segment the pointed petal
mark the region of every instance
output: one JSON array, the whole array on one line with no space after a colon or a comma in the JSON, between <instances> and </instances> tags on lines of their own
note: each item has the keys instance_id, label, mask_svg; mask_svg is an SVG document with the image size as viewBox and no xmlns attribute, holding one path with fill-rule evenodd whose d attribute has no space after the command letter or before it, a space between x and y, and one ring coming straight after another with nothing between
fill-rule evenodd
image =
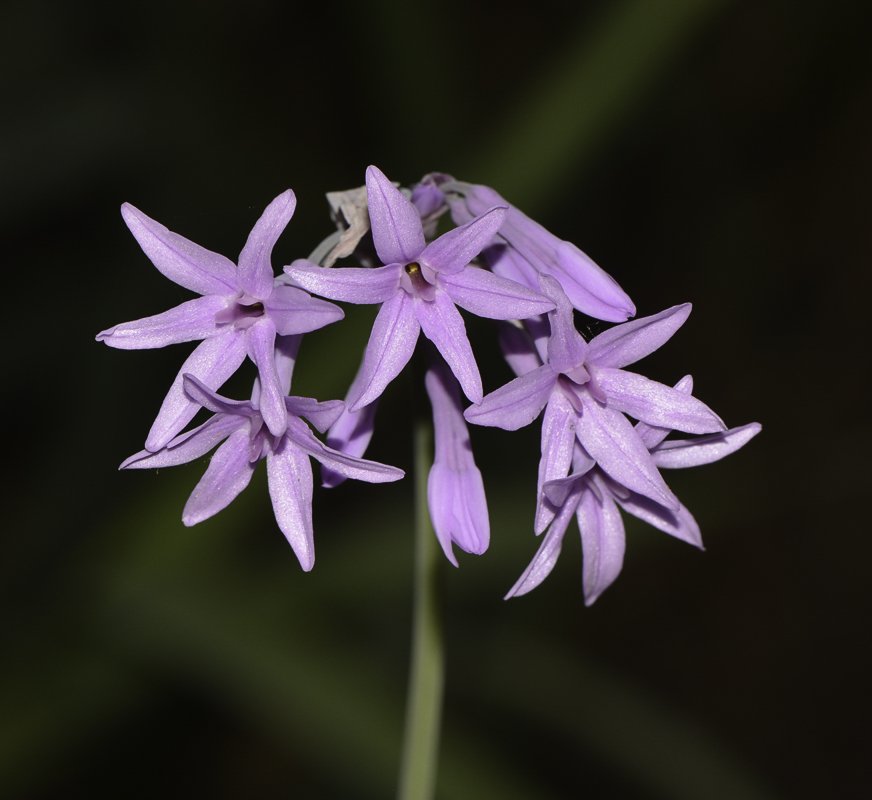
<instances>
[{"instance_id":1,"label":"pointed petal","mask_svg":"<svg viewBox=\"0 0 872 800\"><path fill-rule=\"evenodd\" d=\"M618 508L610 496L604 495L601 502L592 491L588 490L584 492L577 514L582 543L583 557L583 583L586 605L590 606L615 579L621 571L625 549L625 531Z\"/></svg>"},{"instance_id":2,"label":"pointed petal","mask_svg":"<svg viewBox=\"0 0 872 800\"><path fill-rule=\"evenodd\" d=\"M538 470L537 493L537 504L534 529L537 535L541 534L548 526L555 516L556 508L544 494L544 486L546 482L567 477L571 463L576 434L578 414L570 402L562 392L553 392L549 400L543 418L541 441L541 456Z\"/></svg>"},{"instance_id":3,"label":"pointed petal","mask_svg":"<svg viewBox=\"0 0 872 800\"><path fill-rule=\"evenodd\" d=\"M335 400L320 402L311 398L293 396L284 398L286 409L292 416L304 417L311 422L318 431L322 433L335 423L345 407L343 401Z\"/></svg>"},{"instance_id":4,"label":"pointed petal","mask_svg":"<svg viewBox=\"0 0 872 800\"><path fill-rule=\"evenodd\" d=\"M433 412L435 455L428 479L428 503L435 532L448 559L457 567L451 544L455 541L465 552L482 554L488 547L490 530L487 506L481 474L475 464L466 423L463 417L458 383L442 359L435 355L425 377L425 384Z\"/></svg>"},{"instance_id":5,"label":"pointed petal","mask_svg":"<svg viewBox=\"0 0 872 800\"><path fill-rule=\"evenodd\" d=\"M690 303L675 306L658 314L618 325L596 336L590 343L590 352L589 361L599 367L620 368L636 362L662 346L681 326L689 316L691 309Z\"/></svg>"},{"instance_id":6,"label":"pointed petal","mask_svg":"<svg viewBox=\"0 0 872 800\"><path fill-rule=\"evenodd\" d=\"M659 445L651 454L656 466L663 468L685 468L714 462L738 450L761 431L760 423L751 423L747 425L731 429L725 432L690 440L668 440Z\"/></svg>"},{"instance_id":7,"label":"pointed petal","mask_svg":"<svg viewBox=\"0 0 872 800\"><path fill-rule=\"evenodd\" d=\"M565 533L579 502L581 490L578 488L561 508L544 537L539 549L531 562L515 584L506 595L504 599L521 596L536 588L551 572L560 554Z\"/></svg>"},{"instance_id":8,"label":"pointed petal","mask_svg":"<svg viewBox=\"0 0 872 800\"><path fill-rule=\"evenodd\" d=\"M295 194L289 189L272 201L255 224L239 257L238 268L238 279L240 287L253 298L263 301L269 297L273 287L274 275L271 263L271 256L274 245L293 215L296 204Z\"/></svg>"},{"instance_id":9,"label":"pointed petal","mask_svg":"<svg viewBox=\"0 0 872 800\"><path fill-rule=\"evenodd\" d=\"M358 304L365 304L385 302L399 290L403 268L397 264L372 269L368 268L325 268L299 258L283 270L301 287L318 295L332 299Z\"/></svg>"},{"instance_id":10,"label":"pointed petal","mask_svg":"<svg viewBox=\"0 0 872 800\"><path fill-rule=\"evenodd\" d=\"M682 504L678 510L670 510L651 500L635 493L630 493L629 498L619 498L618 502L625 511L658 529L703 550L700 528L690 513Z\"/></svg>"},{"instance_id":11,"label":"pointed petal","mask_svg":"<svg viewBox=\"0 0 872 800\"><path fill-rule=\"evenodd\" d=\"M414 297L414 309L425 336L434 343L458 380L466 396L474 403L481 404L483 393L480 375L466 332L465 325L461 316L448 294L437 289L433 302Z\"/></svg>"},{"instance_id":12,"label":"pointed petal","mask_svg":"<svg viewBox=\"0 0 872 800\"><path fill-rule=\"evenodd\" d=\"M579 440L584 448L603 470L619 484L648 497L670 508L677 509L680 504L660 475L650 455L627 419L619 412L611 408L602 406L586 393L583 397L583 411L577 430Z\"/></svg>"},{"instance_id":13,"label":"pointed petal","mask_svg":"<svg viewBox=\"0 0 872 800\"><path fill-rule=\"evenodd\" d=\"M356 458L331 449L317 439L301 420L291 416L286 437L298 448L347 478L373 483L393 482L402 478L405 473L400 469L377 462Z\"/></svg>"},{"instance_id":14,"label":"pointed petal","mask_svg":"<svg viewBox=\"0 0 872 800\"><path fill-rule=\"evenodd\" d=\"M418 258L421 264L425 264L437 272L448 275L458 272L469 264L491 240L505 219L506 207L494 207L469 222L446 233L425 247Z\"/></svg>"},{"instance_id":15,"label":"pointed petal","mask_svg":"<svg viewBox=\"0 0 872 800\"><path fill-rule=\"evenodd\" d=\"M548 314L551 330L551 334L548 344L548 360L555 372L568 374L583 366L589 354L589 346L575 328L573 308L557 280L551 277L543 275L539 277L540 288L555 304L555 309Z\"/></svg>"},{"instance_id":16,"label":"pointed petal","mask_svg":"<svg viewBox=\"0 0 872 800\"><path fill-rule=\"evenodd\" d=\"M287 395L290 391L292 376L297 356L302 339L302 335L294 335L284 336L278 335L275 341L275 357L276 371L279 377L282 394ZM259 377L255 377L251 401L254 406L259 407L260 403L261 387Z\"/></svg>"},{"instance_id":17,"label":"pointed petal","mask_svg":"<svg viewBox=\"0 0 872 800\"><path fill-rule=\"evenodd\" d=\"M310 571L314 564L314 549L312 515L312 500L313 486L312 471L309 457L284 436L280 441L278 448L267 452L267 470L269 490L277 523L291 545L304 571Z\"/></svg>"},{"instance_id":18,"label":"pointed petal","mask_svg":"<svg viewBox=\"0 0 872 800\"><path fill-rule=\"evenodd\" d=\"M245 358L244 336L234 330L229 330L225 333L206 339L193 352L183 364L172 385L151 428L145 445L147 449L153 452L161 449L189 423L201 406L192 400L185 394L183 383L185 374L191 374L213 389L219 388L236 370Z\"/></svg>"},{"instance_id":19,"label":"pointed petal","mask_svg":"<svg viewBox=\"0 0 872 800\"><path fill-rule=\"evenodd\" d=\"M288 413L285 404L280 380L276 367L274 352L276 333L274 324L267 318L263 318L246 330L245 335L246 348L249 356L256 364L261 388L260 411L264 421L273 436L281 436L287 428Z\"/></svg>"},{"instance_id":20,"label":"pointed petal","mask_svg":"<svg viewBox=\"0 0 872 800\"><path fill-rule=\"evenodd\" d=\"M202 295L220 295L237 294L238 288L235 264L225 257L210 251L169 230L126 202L121 210L124 220L146 254L162 274L178 284Z\"/></svg>"},{"instance_id":21,"label":"pointed petal","mask_svg":"<svg viewBox=\"0 0 872 800\"><path fill-rule=\"evenodd\" d=\"M360 390L365 370L363 360L346 395L346 404L340 416L330 429L327 435L326 442L329 447L340 452L361 458L366 451L374 430L374 420L378 405L378 399L354 412L349 411L348 406L349 399L357 394ZM322 466L321 476L323 487L330 488L337 486L346 479L342 475Z\"/></svg>"},{"instance_id":22,"label":"pointed petal","mask_svg":"<svg viewBox=\"0 0 872 800\"><path fill-rule=\"evenodd\" d=\"M673 429L665 428L649 425L643 422L638 422L635 427L636 432L645 445L650 451L663 441ZM693 381L692 376L688 375L678 381L674 388L683 394L692 395Z\"/></svg>"},{"instance_id":23,"label":"pointed petal","mask_svg":"<svg viewBox=\"0 0 872 800\"><path fill-rule=\"evenodd\" d=\"M173 344L204 339L221 332L227 326L219 326L215 321L215 315L229 304L228 297L210 295L191 300L163 313L131 322L121 324L100 333L95 339L117 349L143 349L158 348Z\"/></svg>"},{"instance_id":24,"label":"pointed petal","mask_svg":"<svg viewBox=\"0 0 872 800\"><path fill-rule=\"evenodd\" d=\"M245 425L247 421L246 417L238 415L216 414L200 426L176 437L162 450L155 453L143 450L128 458L120 465L119 469L133 469L160 468L181 465L201 457L239 428Z\"/></svg>"},{"instance_id":25,"label":"pointed petal","mask_svg":"<svg viewBox=\"0 0 872 800\"><path fill-rule=\"evenodd\" d=\"M516 430L533 422L547 403L557 381L557 377L549 365L545 365L535 370L517 378L485 397L480 405L467 408L463 416L473 424L498 427L511 431Z\"/></svg>"},{"instance_id":26,"label":"pointed petal","mask_svg":"<svg viewBox=\"0 0 872 800\"><path fill-rule=\"evenodd\" d=\"M359 396L353 399L349 396L350 411L356 411L378 398L387 386L399 373L411 358L420 331L420 327L411 296L404 291L399 291L386 301L379 310L367 346L364 365L364 375Z\"/></svg>"},{"instance_id":27,"label":"pointed petal","mask_svg":"<svg viewBox=\"0 0 872 800\"><path fill-rule=\"evenodd\" d=\"M525 319L549 311L555 304L540 293L480 268L470 266L451 275L439 274L438 283L456 304L478 316L493 319L505 320L510 319Z\"/></svg>"},{"instance_id":28,"label":"pointed petal","mask_svg":"<svg viewBox=\"0 0 872 800\"><path fill-rule=\"evenodd\" d=\"M609 407L625 413L638 420L659 427L700 434L726 430L724 423L715 413L699 400L682 392L634 373L616 369L596 369L591 372L607 396Z\"/></svg>"},{"instance_id":29,"label":"pointed petal","mask_svg":"<svg viewBox=\"0 0 872 800\"><path fill-rule=\"evenodd\" d=\"M242 416L250 418L256 415L257 411L249 401L237 401L226 398L213 391L193 375L186 372L183 376L183 388L188 397L200 406L217 414L224 414Z\"/></svg>"},{"instance_id":30,"label":"pointed petal","mask_svg":"<svg viewBox=\"0 0 872 800\"><path fill-rule=\"evenodd\" d=\"M304 333L316 330L344 318L344 312L333 304L310 296L307 292L291 286L279 285L274 288L270 296L264 303L267 316L273 321L279 334L284 336Z\"/></svg>"},{"instance_id":31,"label":"pointed petal","mask_svg":"<svg viewBox=\"0 0 872 800\"><path fill-rule=\"evenodd\" d=\"M205 474L195 488L186 504L183 514L183 521L186 526L192 526L212 516L230 504L248 485L257 463L250 462L248 457L250 440L247 426L232 433L225 443L216 451Z\"/></svg>"},{"instance_id":32,"label":"pointed petal","mask_svg":"<svg viewBox=\"0 0 872 800\"><path fill-rule=\"evenodd\" d=\"M425 243L421 219L415 207L386 177L379 169L371 165L366 172L367 195L373 238L377 253L384 264L406 264L416 261L424 249Z\"/></svg>"}]
</instances>

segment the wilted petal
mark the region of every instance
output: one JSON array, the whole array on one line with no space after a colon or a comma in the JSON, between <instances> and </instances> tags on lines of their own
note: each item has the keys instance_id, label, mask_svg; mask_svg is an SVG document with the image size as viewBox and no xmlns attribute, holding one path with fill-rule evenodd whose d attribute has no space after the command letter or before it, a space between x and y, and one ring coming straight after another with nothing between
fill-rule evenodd
<instances>
[{"instance_id":1,"label":"wilted petal","mask_svg":"<svg viewBox=\"0 0 872 800\"><path fill-rule=\"evenodd\" d=\"M491 240L504 221L506 211L506 207L496 207L490 209L471 221L444 234L427 246L417 259L437 272L448 275L458 272L470 263Z\"/></svg>"},{"instance_id":2,"label":"wilted petal","mask_svg":"<svg viewBox=\"0 0 872 800\"><path fill-rule=\"evenodd\" d=\"M298 259L289 266L284 267L284 271L300 286L315 294L332 299L358 304L366 304L386 302L399 290L403 267L396 264L373 269L365 268L330 268L322 267L302 259Z\"/></svg>"},{"instance_id":3,"label":"wilted petal","mask_svg":"<svg viewBox=\"0 0 872 800\"><path fill-rule=\"evenodd\" d=\"M119 469L133 469L160 468L184 464L203 456L237 429L247 424L247 418L240 415L216 414L200 426L176 437L162 450L155 453L143 450L128 458L120 465Z\"/></svg>"},{"instance_id":4,"label":"wilted petal","mask_svg":"<svg viewBox=\"0 0 872 800\"><path fill-rule=\"evenodd\" d=\"M678 509L679 503L659 474L651 456L626 418L618 411L601 405L594 399L585 395L583 399L584 408L577 429L579 440L587 452L609 476L619 484L674 509Z\"/></svg>"},{"instance_id":5,"label":"wilted petal","mask_svg":"<svg viewBox=\"0 0 872 800\"><path fill-rule=\"evenodd\" d=\"M650 425L699 434L726 430L723 421L701 401L687 394L637 374L617 369L596 369L591 372L608 398L608 406Z\"/></svg>"},{"instance_id":6,"label":"wilted petal","mask_svg":"<svg viewBox=\"0 0 872 800\"><path fill-rule=\"evenodd\" d=\"M476 315L484 318L504 320L511 319L525 319L548 311L555 305L548 298L536 291L482 269L471 266L451 275L439 274L438 283L456 304Z\"/></svg>"},{"instance_id":7,"label":"wilted petal","mask_svg":"<svg viewBox=\"0 0 872 800\"><path fill-rule=\"evenodd\" d=\"M581 490L581 486L576 484L576 490L560 508L557 515L545 535L538 551L520 578L506 595L504 599L521 596L536 588L551 572L560 554L565 533L579 502Z\"/></svg>"},{"instance_id":8,"label":"wilted petal","mask_svg":"<svg viewBox=\"0 0 872 800\"><path fill-rule=\"evenodd\" d=\"M399 373L411 358L420 331L420 327L411 296L404 291L398 291L381 306L372 329L365 356L364 371L360 395L353 400L349 397L350 411L356 411L378 398L387 386Z\"/></svg>"},{"instance_id":9,"label":"wilted petal","mask_svg":"<svg viewBox=\"0 0 872 800\"><path fill-rule=\"evenodd\" d=\"M335 423L344 409L344 402L337 400L333 400L320 402L311 398L293 396L283 398L288 412L293 416L304 417L311 422L318 431L322 433Z\"/></svg>"},{"instance_id":10,"label":"wilted petal","mask_svg":"<svg viewBox=\"0 0 872 800\"><path fill-rule=\"evenodd\" d=\"M294 445L330 468L346 477L371 483L391 482L401 479L405 473L400 469L377 462L356 458L331 449L315 437L301 420L291 416L286 436Z\"/></svg>"},{"instance_id":11,"label":"wilted petal","mask_svg":"<svg viewBox=\"0 0 872 800\"><path fill-rule=\"evenodd\" d=\"M264 304L267 315L275 325L277 333L284 336L304 333L316 330L344 318L344 311L333 304L313 297L301 289L285 285L278 285L273 289L271 294Z\"/></svg>"},{"instance_id":12,"label":"wilted petal","mask_svg":"<svg viewBox=\"0 0 872 800\"><path fill-rule=\"evenodd\" d=\"M414 309L424 334L437 348L458 380L466 396L474 403L481 403L483 394L480 374L467 336L464 322L451 299L445 292L437 290L433 302L414 297Z\"/></svg>"},{"instance_id":13,"label":"wilted petal","mask_svg":"<svg viewBox=\"0 0 872 800\"><path fill-rule=\"evenodd\" d=\"M194 525L216 514L232 502L249 483L256 464L249 461L249 433L247 426L232 433L225 443L218 449L210 461L210 465L188 500L183 513L183 521L186 526Z\"/></svg>"},{"instance_id":14,"label":"wilted petal","mask_svg":"<svg viewBox=\"0 0 872 800\"><path fill-rule=\"evenodd\" d=\"M247 352L257 366L261 389L259 408L264 421L273 436L282 436L287 426L287 411L285 407L281 383L276 367L274 349L276 334L275 327L269 319L262 319L245 331Z\"/></svg>"},{"instance_id":15,"label":"wilted petal","mask_svg":"<svg viewBox=\"0 0 872 800\"><path fill-rule=\"evenodd\" d=\"M276 521L296 554L304 571L310 571L314 564L314 548L312 518L312 500L313 486L312 471L309 457L284 436L280 441L278 448L267 452L267 468L269 491Z\"/></svg>"},{"instance_id":16,"label":"wilted petal","mask_svg":"<svg viewBox=\"0 0 872 800\"><path fill-rule=\"evenodd\" d=\"M453 540L465 551L477 554L484 553L489 543L489 519L481 474L475 464L468 432L461 408L459 386L447 366L436 356L425 376L425 384L433 411L435 454L434 463L428 478L428 503L435 532L449 560L457 567L451 544Z\"/></svg>"},{"instance_id":17,"label":"wilted petal","mask_svg":"<svg viewBox=\"0 0 872 800\"><path fill-rule=\"evenodd\" d=\"M533 422L545 406L555 386L557 377L549 365L545 365L535 370L517 378L485 397L480 405L467 408L463 416L473 424L498 427L511 431L516 430Z\"/></svg>"},{"instance_id":18,"label":"wilted petal","mask_svg":"<svg viewBox=\"0 0 872 800\"><path fill-rule=\"evenodd\" d=\"M578 523L581 534L583 557L583 585L586 605L590 606L615 579L621 571L625 549L625 532L618 508L613 500L605 494L601 500L589 489L584 492L577 510Z\"/></svg>"},{"instance_id":19,"label":"wilted petal","mask_svg":"<svg viewBox=\"0 0 872 800\"><path fill-rule=\"evenodd\" d=\"M154 452L161 449L190 422L200 408L199 404L191 400L185 392L183 384L185 374L194 375L210 388L217 389L236 371L245 358L245 338L239 331L229 330L224 333L205 340L193 352L183 364L170 389L153 424L146 441L146 449Z\"/></svg>"},{"instance_id":20,"label":"wilted petal","mask_svg":"<svg viewBox=\"0 0 872 800\"><path fill-rule=\"evenodd\" d=\"M738 450L761 431L760 423L751 423L747 425L731 429L725 432L690 440L670 440L662 442L651 454L656 466L663 468L685 468L714 462Z\"/></svg>"},{"instance_id":21,"label":"wilted petal","mask_svg":"<svg viewBox=\"0 0 872 800\"><path fill-rule=\"evenodd\" d=\"M621 368L637 361L658 349L678 330L688 317L691 310L690 303L675 306L658 314L618 325L601 333L590 342L590 350L589 361L599 367Z\"/></svg>"},{"instance_id":22,"label":"wilted petal","mask_svg":"<svg viewBox=\"0 0 872 800\"><path fill-rule=\"evenodd\" d=\"M272 201L254 226L240 255L238 265L238 278L240 287L250 296L262 301L268 298L273 288L274 275L271 263L271 256L274 245L293 215L296 204L295 194L289 189ZM298 333L304 331L288 331L288 333Z\"/></svg>"},{"instance_id":23,"label":"wilted petal","mask_svg":"<svg viewBox=\"0 0 872 800\"><path fill-rule=\"evenodd\" d=\"M546 482L566 477L570 467L575 443L578 414L568 399L560 392L553 392L548 402L543 419L541 439L541 455L539 466L537 488L537 505L534 529L537 535L545 530L555 515L555 508L545 496L543 489Z\"/></svg>"},{"instance_id":24,"label":"wilted petal","mask_svg":"<svg viewBox=\"0 0 872 800\"><path fill-rule=\"evenodd\" d=\"M379 169L371 165L366 172L367 195L373 238L377 253L384 264L407 264L415 261L424 249L425 243L421 219L415 206L394 186Z\"/></svg>"},{"instance_id":25,"label":"wilted petal","mask_svg":"<svg viewBox=\"0 0 872 800\"><path fill-rule=\"evenodd\" d=\"M95 339L117 349L145 349L158 348L172 344L203 339L220 333L226 326L217 325L214 316L231 302L228 297L211 295L191 300L163 313L131 322L121 324L100 333Z\"/></svg>"},{"instance_id":26,"label":"wilted petal","mask_svg":"<svg viewBox=\"0 0 872 800\"><path fill-rule=\"evenodd\" d=\"M146 254L162 274L184 287L203 295L222 295L235 294L238 290L236 266L226 257L210 251L169 230L126 202L121 210L124 220Z\"/></svg>"}]
</instances>

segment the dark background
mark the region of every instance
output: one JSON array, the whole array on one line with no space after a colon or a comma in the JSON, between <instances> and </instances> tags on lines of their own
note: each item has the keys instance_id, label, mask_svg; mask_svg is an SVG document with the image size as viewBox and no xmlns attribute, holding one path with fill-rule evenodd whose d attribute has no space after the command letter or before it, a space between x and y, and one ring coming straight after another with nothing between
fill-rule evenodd
<instances>
[{"instance_id":1,"label":"dark background","mask_svg":"<svg viewBox=\"0 0 872 800\"><path fill-rule=\"evenodd\" d=\"M644 316L692 300L691 320L639 370L668 384L691 371L696 393L733 426L759 420L764 433L724 463L666 476L703 527L705 554L629 519L627 559L621 577L592 608L584 608L574 523L554 574L526 598L501 601L539 545L532 533L538 426L515 434L476 428L472 437L491 507L492 549L448 574L448 677L440 787L442 798L859 798L867 785L869 697L868 332L872 110L871 5L857 0L663 0L611 2L540 0L536 4L336 2L322 7L273 1L118 4L7 0L0 9L0 218L7 297L3 407L5 524L0 541L0 795L35 800L66 797L379 798L391 796L397 771L407 667L412 565L410 482L374 487L352 483L315 494L316 568L304 575L271 517L263 473L226 512L192 529L182 526L181 511L206 462L153 472L118 473L115 466L138 449L188 346L125 354L93 342L98 330L173 307L191 295L156 273L117 212L124 200L201 245L235 258L266 203L291 186L300 205L273 258L275 268L307 253L331 230L322 193L360 185L370 162L406 185L433 169L489 185L565 239L573 240L620 281ZM293 391L326 399L343 396L364 345L372 307L305 339ZM409 424L420 396L402 379L384 397L371 456L410 469ZM469 322L488 392L507 380L489 323ZM244 397L250 366L226 393Z\"/></svg>"}]
</instances>

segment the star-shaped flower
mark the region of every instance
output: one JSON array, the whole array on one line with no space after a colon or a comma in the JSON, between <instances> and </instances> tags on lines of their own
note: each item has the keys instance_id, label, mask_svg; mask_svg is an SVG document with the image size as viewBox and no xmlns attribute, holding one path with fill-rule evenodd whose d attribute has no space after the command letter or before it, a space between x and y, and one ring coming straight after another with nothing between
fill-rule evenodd
<instances>
[{"instance_id":1,"label":"star-shaped flower","mask_svg":"<svg viewBox=\"0 0 872 800\"><path fill-rule=\"evenodd\" d=\"M313 481L310 456L344 477L375 483L395 481L403 477L403 470L340 453L320 442L300 417L305 417L322 433L335 422L344 405L340 400L320 402L313 399L293 396L283 398L285 421L283 434L276 436L270 432L256 402L230 400L216 394L191 374L182 377L191 401L215 413L205 424L172 439L164 449L156 453L144 450L127 459L120 469L154 468L179 465L201 457L221 441L225 442L215 453L205 474L192 493L183 512L183 524L190 526L209 518L227 506L248 485L259 460L266 458L269 490L277 522L294 550L304 570L310 570L315 562L312 522L312 501ZM256 386L254 397L260 393Z\"/></svg>"},{"instance_id":2,"label":"star-shaped flower","mask_svg":"<svg viewBox=\"0 0 872 800\"><path fill-rule=\"evenodd\" d=\"M523 595L535 588L550 574L560 553L564 536L573 514L577 516L583 551L583 585L586 605L591 605L621 572L625 548L625 530L618 507L672 536L702 548L700 529L690 512L682 505L675 509L668 508L621 485L596 466L592 466L580 447L576 445L575 472L571 477L550 481L544 485L544 491L549 501L559 510L544 537L538 552L506 598ZM741 448L761 430L761 425L754 423L691 440L664 440L670 430L638 423L635 430L650 452L655 465L660 468L683 468L714 462ZM675 386L676 390L689 396L692 390L692 380L688 375Z\"/></svg>"},{"instance_id":3,"label":"star-shaped flower","mask_svg":"<svg viewBox=\"0 0 872 800\"><path fill-rule=\"evenodd\" d=\"M522 319L548 311L555 304L540 293L469 264L501 226L507 209L495 206L474 219L427 244L419 213L414 206L375 166L369 166L366 177L368 202L374 244L379 257L386 266L374 269L354 268L328 269L304 260L297 260L284 271L300 286L324 297L354 303L382 303L368 343L358 396L349 405L354 412L376 399L410 359L420 331L435 344L457 378L466 396L474 403L481 402L483 393L479 372L457 305L479 316L495 319Z\"/></svg>"},{"instance_id":4,"label":"star-shaped flower","mask_svg":"<svg viewBox=\"0 0 872 800\"><path fill-rule=\"evenodd\" d=\"M312 297L300 289L276 282L270 260L273 246L294 213L296 198L290 189L272 201L253 228L240 255L238 266L223 256L203 248L164 227L129 204L122 205L122 217L148 257L162 273L176 283L201 295L162 314L115 326L99 334L96 339L118 349L144 349L204 339L183 364L162 405L146 441L147 450L160 451L192 418L200 407L184 391L183 376L190 373L214 390L220 387L238 368L247 355L256 363L263 391L261 406L264 421L273 435L282 435L287 418L275 368L274 353L276 337L310 332L344 317L342 310L332 304Z\"/></svg>"},{"instance_id":5,"label":"star-shaped flower","mask_svg":"<svg viewBox=\"0 0 872 800\"><path fill-rule=\"evenodd\" d=\"M487 396L480 405L467 408L465 418L472 423L514 430L531 423L545 407L537 491L536 533L542 533L554 517L553 507L543 499L544 483L567 476L577 440L591 465L596 462L606 474L622 485L669 508L677 509L680 504L662 479L647 448L623 413L649 424L692 433L709 433L726 429L719 417L700 401L674 389L622 369L662 346L681 325L690 313L690 304L673 307L659 314L618 325L595 337L588 345L575 329L571 305L559 284L553 277L539 276L540 287L558 306L548 316L552 331L547 343L547 363L534 368ZM534 364L535 349L530 342L523 360L514 357L528 369Z\"/></svg>"}]
</instances>

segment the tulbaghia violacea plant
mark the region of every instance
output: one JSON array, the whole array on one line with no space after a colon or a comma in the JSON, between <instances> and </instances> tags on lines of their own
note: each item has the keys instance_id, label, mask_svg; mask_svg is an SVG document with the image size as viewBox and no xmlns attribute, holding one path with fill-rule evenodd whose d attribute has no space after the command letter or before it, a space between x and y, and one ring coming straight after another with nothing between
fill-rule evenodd
<instances>
[{"instance_id":1,"label":"tulbaghia violacea plant","mask_svg":"<svg viewBox=\"0 0 872 800\"><path fill-rule=\"evenodd\" d=\"M173 233L128 204L121 207L125 222L155 266L174 282L201 295L165 313L110 328L96 337L115 349L139 349L202 340L181 367L140 452L123 462L123 470L189 463L218 447L183 511L184 524L193 525L223 510L248 484L258 462L266 459L269 491L276 520L306 571L314 565L311 457L322 463L322 484L333 492L348 477L377 484L402 478L402 470L362 458L374 436L376 410L383 393L413 357L421 330L427 339L424 387L430 402L435 453L428 455L426 423L417 422L415 499L423 513L416 513L415 625L409 723L404 748L400 797L430 798L433 788L443 658L437 601L439 550L457 567L454 545L469 553L484 554L491 539L484 481L474 459L467 422L514 431L533 422L544 409L533 533L545 535L538 553L507 596L521 596L539 584L554 566L572 514L578 518L584 559L583 584L586 603L591 604L621 571L625 542L619 507L666 532L701 548L700 528L664 481L659 469L707 464L739 449L761 429L756 423L730 430L712 410L692 396L689 377L672 388L624 369L662 346L689 317L689 303L635 320L636 306L616 281L573 244L559 239L489 188L432 172L410 189L400 189L372 165L364 187L327 194L337 230L274 277L271 249L294 213L296 199L290 189L272 201L252 230L236 264ZM380 306L362 361L342 403L294 396L289 393L302 335L344 318L342 309L309 293L333 300ZM486 395L461 310L500 324L502 352L517 378ZM250 401L235 401L215 393L249 356L257 369ZM588 341L575 329L576 312L615 325ZM213 412L200 426L184 431L200 408ZM673 430L697 436L690 439L667 439ZM304 422L327 436L325 445Z\"/></svg>"}]
</instances>

